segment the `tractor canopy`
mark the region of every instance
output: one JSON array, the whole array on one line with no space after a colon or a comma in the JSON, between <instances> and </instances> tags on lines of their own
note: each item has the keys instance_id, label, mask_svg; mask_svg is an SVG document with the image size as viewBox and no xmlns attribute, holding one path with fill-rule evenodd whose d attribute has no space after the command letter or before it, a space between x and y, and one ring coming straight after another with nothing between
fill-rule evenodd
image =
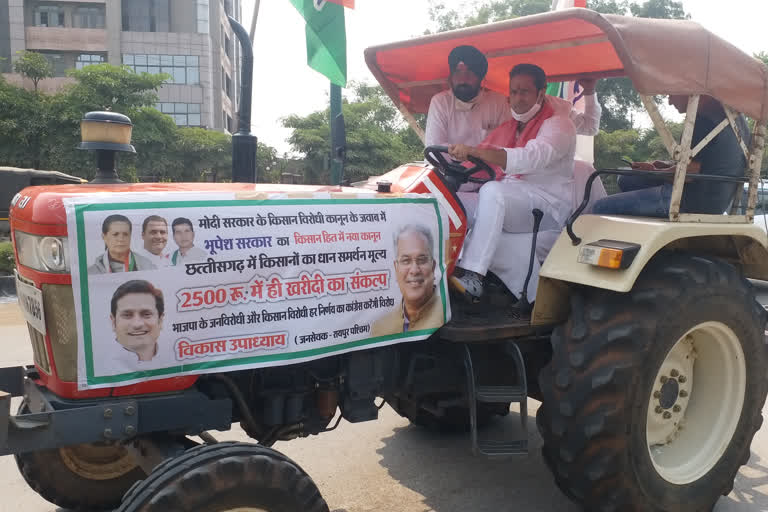
<instances>
[{"instance_id":1,"label":"tractor canopy","mask_svg":"<svg viewBox=\"0 0 768 512\"><path fill-rule=\"evenodd\" d=\"M555 82L587 77L600 78L627 76L641 95L671 94L712 96L733 109L762 122L768 121L768 69L759 61L692 21L651 19L601 14L585 8L574 8L436 34L369 48L365 52L366 61L373 74L399 108L412 113L425 113L434 94L447 88L448 69L447 56L458 45L473 45L487 56L489 67L484 83L487 88L508 95L508 72L517 64L526 62L535 63L544 69L550 81Z\"/></svg>"}]
</instances>

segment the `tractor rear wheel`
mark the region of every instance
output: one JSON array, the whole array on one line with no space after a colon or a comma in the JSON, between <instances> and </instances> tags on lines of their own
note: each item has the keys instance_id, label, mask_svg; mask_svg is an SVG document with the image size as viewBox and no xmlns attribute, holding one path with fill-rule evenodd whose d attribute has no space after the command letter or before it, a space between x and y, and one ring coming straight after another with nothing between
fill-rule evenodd
<instances>
[{"instance_id":1,"label":"tractor rear wheel","mask_svg":"<svg viewBox=\"0 0 768 512\"><path fill-rule=\"evenodd\" d=\"M765 370L768 357L765 341L766 312L756 301L750 284L730 265L717 259L663 253L650 262L628 294L585 288L573 293L570 319L552 335L553 359L540 373L540 384L544 399L536 420L544 439L543 454L561 490L587 510L634 512L698 512L711 510L720 496L730 493L737 471L749 458L751 441L763 422L761 413L768 389Z\"/></svg>"}]
</instances>

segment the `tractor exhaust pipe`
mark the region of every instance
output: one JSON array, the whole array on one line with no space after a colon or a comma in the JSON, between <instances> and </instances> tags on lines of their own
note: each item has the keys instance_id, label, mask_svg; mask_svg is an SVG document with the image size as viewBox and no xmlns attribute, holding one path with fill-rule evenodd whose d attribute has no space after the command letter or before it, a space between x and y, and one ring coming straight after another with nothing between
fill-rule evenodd
<instances>
[{"instance_id":1,"label":"tractor exhaust pipe","mask_svg":"<svg viewBox=\"0 0 768 512\"><path fill-rule=\"evenodd\" d=\"M228 16L229 22L240 43L242 52L240 100L238 115L238 129L232 138L232 182L256 183L257 179L256 159L257 149L257 137L251 133L252 82L253 78L253 53L252 42L245 28L232 17Z\"/></svg>"}]
</instances>

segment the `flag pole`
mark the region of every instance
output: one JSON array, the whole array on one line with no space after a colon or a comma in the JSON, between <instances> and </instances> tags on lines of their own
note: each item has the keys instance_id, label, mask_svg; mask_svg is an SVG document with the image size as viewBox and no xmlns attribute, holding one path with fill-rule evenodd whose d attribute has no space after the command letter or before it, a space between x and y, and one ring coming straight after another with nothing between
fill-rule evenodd
<instances>
[{"instance_id":1,"label":"flag pole","mask_svg":"<svg viewBox=\"0 0 768 512\"><path fill-rule=\"evenodd\" d=\"M342 100L341 87L331 82L330 85L330 116L331 138L331 158L330 181L331 185L339 185L342 183L344 158L346 149L345 130L342 112Z\"/></svg>"}]
</instances>

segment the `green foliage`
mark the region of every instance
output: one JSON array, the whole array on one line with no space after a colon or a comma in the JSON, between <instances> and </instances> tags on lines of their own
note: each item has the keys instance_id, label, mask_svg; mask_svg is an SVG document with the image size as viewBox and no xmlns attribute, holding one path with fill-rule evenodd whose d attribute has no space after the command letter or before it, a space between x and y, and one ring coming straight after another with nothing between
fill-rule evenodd
<instances>
[{"instance_id":1,"label":"green foliage","mask_svg":"<svg viewBox=\"0 0 768 512\"><path fill-rule=\"evenodd\" d=\"M15 266L13 247L10 241L0 242L0 274L12 274Z\"/></svg>"},{"instance_id":2,"label":"green foliage","mask_svg":"<svg viewBox=\"0 0 768 512\"><path fill-rule=\"evenodd\" d=\"M476 6L476 10L470 14L465 14L455 9L448 9L442 1L430 0L429 16L437 25L436 32L440 32L514 18L549 11L552 4L551 0L491 0Z\"/></svg>"},{"instance_id":3,"label":"green foliage","mask_svg":"<svg viewBox=\"0 0 768 512\"><path fill-rule=\"evenodd\" d=\"M630 10L632 15L638 17L664 19L690 19L690 15L685 12L682 1L668 0L649 0L641 4L634 3L630 5Z\"/></svg>"},{"instance_id":4,"label":"green foliage","mask_svg":"<svg viewBox=\"0 0 768 512\"><path fill-rule=\"evenodd\" d=\"M357 83L351 83L352 98L345 98L342 108L346 126L347 144L347 159L343 176L351 182L363 180L372 175L382 174L403 163L419 158L423 145L405 124L397 110L380 87ZM330 177L328 166L330 142L329 110L313 112L307 116L292 115L283 120L284 126L294 130L288 140L294 150L305 155L305 183L329 183Z\"/></svg>"},{"instance_id":5,"label":"green foliage","mask_svg":"<svg viewBox=\"0 0 768 512\"><path fill-rule=\"evenodd\" d=\"M101 110L121 112L129 116L142 107L148 107L154 105L158 100L156 93L165 81L170 80L170 75L163 73L159 74L137 73L126 66L118 66L102 63L68 71L68 75L76 80L75 84L68 88L65 95L68 102L75 107L86 111Z\"/></svg>"},{"instance_id":6,"label":"green foliage","mask_svg":"<svg viewBox=\"0 0 768 512\"><path fill-rule=\"evenodd\" d=\"M628 0L587 0L587 7L603 14L608 14L625 15L629 8L629 4Z\"/></svg>"},{"instance_id":7,"label":"green foliage","mask_svg":"<svg viewBox=\"0 0 768 512\"><path fill-rule=\"evenodd\" d=\"M755 52L754 57L761 61L767 66L768 66L768 52L762 51L757 53L756 54Z\"/></svg>"},{"instance_id":8,"label":"green foliage","mask_svg":"<svg viewBox=\"0 0 768 512\"><path fill-rule=\"evenodd\" d=\"M272 183L280 183L282 168L275 148L258 142L257 155L257 176L259 182ZM231 167L230 174L231 176Z\"/></svg>"},{"instance_id":9,"label":"green foliage","mask_svg":"<svg viewBox=\"0 0 768 512\"><path fill-rule=\"evenodd\" d=\"M95 175L95 160L93 154L75 149L80 140L80 121L86 112L97 110L117 111L128 115L134 123L132 142L137 151L137 155L119 154L118 165L120 176L124 181L196 181L205 180L218 181L231 179L231 137L223 133L196 128L178 128L170 117L152 107L158 101L156 92L168 76L133 72L130 68L99 64L70 71L75 83L52 95L41 94L0 82L0 105L10 107L0 109L0 165L56 170L89 179ZM274 159L275 150L260 143L257 163L263 167Z\"/></svg>"},{"instance_id":10,"label":"green foliage","mask_svg":"<svg viewBox=\"0 0 768 512\"><path fill-rule=\"evenodd\" d=\"M636 161L670 160L670 156L657 132L653 129L649 130L626 129L624 130L615 130L610 132L601 130L594 140L594 148L595 158L594 167L598 169L613 168L626 166L622 159ZM673 136L679 139L682 131L682 124L676 123L666 123ZM607 190L614 191L615 183L615 176L602 176L603 180Z\"/></svg>"},{"instance_id":11,"label":"green foliage","mask_svg":"<svg viewBox=\"0 0 768 512\"><path fill-rule=\"evenodd\" d=\"M14 71L33 81L35 91L37 91L39 82L43 79L53 77L53 69L49 61L41 54L37 52L24 50L16 53L20 56L14 63Z\"/></svg>"},{"instance_id":12,"label":"green foliage","mask_svg":"<svg viewBox=\"0 0 768 512\"><path fill-rule=\"evenodd\" d=\"M50 130L48 125L49 111L49 97L11 85L6 82L0 82L0 111L0 165L10 165L20 167L39 167L42 161L41 141L45 140Z\"/></svg>"}]
</instances>

